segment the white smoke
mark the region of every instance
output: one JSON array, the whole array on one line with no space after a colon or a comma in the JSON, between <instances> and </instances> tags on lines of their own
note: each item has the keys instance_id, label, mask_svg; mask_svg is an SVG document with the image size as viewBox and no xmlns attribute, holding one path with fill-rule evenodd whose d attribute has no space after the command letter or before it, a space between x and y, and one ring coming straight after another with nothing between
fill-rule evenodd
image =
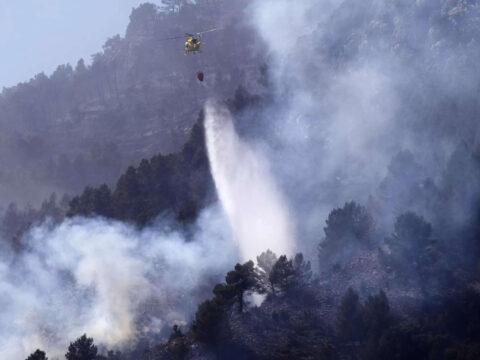
<instances>
[{"instance_id":1,"label":"white smoke","mask_svg":"<svg viewBox=\"0 0 480 360\"><path fill-rule=\"evenodd\" d=\"M172 229L173 222L161 221L156 225L139 230L127 224L98 218L89 219L79 218L68 219L59 225L46 223L34 228L25 235L23 241L29 250L11 258L5 254L0 260L0 305L0 358L25 358L37 348L45 350L51 359L62 358L70 342L84 333L92 337L97 345L108 348L117 348L133 344L141 337L158 334L176 323L188 323L199 302L209 296L212 282L220 282L225 273L237 260L237 249L232 241L232 233L240 251L242 260L252 259L268 248L280 254L291 254L294 246L293 229L286 205L276 186L267 162L260 152L241 140L235 132L228 110L208 105L206 109L206 132L209 157L220 200L229 222L229 227L219 208L212 207L203 211L193 229L193 238L187 241L183 233Z\"/></svg>"},{"instance_id":2,"label":"white smoke","mask_svg":"<svg viewBox=\"0 0 480 360\"><path fill-rule=\"evenodd\" d=\"M161 220L155 225L141 230L124 223L98 218L89 219L79 218L68 219L59 225L45 223L32 229L22 239L28 250L11 258L5 254L0 260L0 358L25 358L37 348L43 349L51 359L63 358L69 343L84 333L92 337L97 345L108 348L121 348L132 344L140 338L158 334L176 323L188 323L199 302L210 295L212 283L221 281L225 273L237 260L237 249L232 241L232 234L238 245L242 260L252 259L268 248L280 254L292 254L294 235L286 206L276 187L267 163L261 153L237 137L228 110L209 105L206 109L206 127L207 145L212 171L222 205L231 226L230 228L217 205L203 211L192 230L193 236L188 242L183 232L174 230L175 222Z\"/></svg>"},{"instance_id":3,"label":"white smoke","mask_svg":"<svg viewBox=\"0 0 480 360\"><path fill-rule=\"evenodd\" d=\"M230 223L235 239L238 244L243 260L249 260L254 259L262 252L269 249L279 254L291 254L294 246L294 232L286 204L277 188L266 160L259 151L240 139L235 131L230 114L224 107L215 106L211 103L206 105L205 127L209 160L218 195Z\"/></svg>"},{"instance_id":4,"label":"white smoke","mask_svg":"<svg viewBox=\"0 0 480 360\"><path fill-rule=\"evenodd\" d=\"M435 125L424 125L425 114L443 115L428 108L441 105L441 98L456 99L472 92L476 77L462 68L455 48L447 52L448 41L438 42L434 33L444 29L427 23L437 16L409 16L423 6L438 7L431 1L404 2L405 7L397 7L397 2L325 0L253 0L248 15L270 54L270 75L275 88L274 106L258 116L268 116L267 122L273 124L272 141L280 143L275 152L266 154L238 137L227 109L207 105L205 123L209 158L218 194L243 260L252 259L268 248L279 254L291 254L295 246L294 222L301 223L297 230L308 232L309 249L309 255L315 256L325 217L332 208L351 200L363 202L375 189L387 170L390 159L400 150L409 149L425 168L434 167L438 174L453 146L435 135L449 131L435 131ZM110 346L132 341L143 332L154 332L177 321L186 321L201 300L196 292L205 278L213 275L218 281L237 259L228 226L218 209L208 209L199 220L193 241L187 243L182 233L157 226L140 231L124 224L97 219L71 219L56 227L43 225L33 230L25 240L31 249L18 259L0 259L0 359L24 358L37 347L47 350L50 358L63 355L69 342L85 332L99 344ZM289 188L288 195L295 201L295 222L290 213L277 184ZM473 126L463 123L454 128L461 132L479 134L478 120ZM463 117L452 113L452 122ZM432 67L439 70L423 74ZM147 311L146 321L140 314ZM478 49L473 40L469 46ZM463 56L474 60L478 56ZM276 181L279 173L282 181Z\"/></svg>"},{"instance_id":5,"label":"white smoke","mask_svg":"<svg viewBox=\"0 0 480 360\"><path fill-rule=\"evenodd\" d=\"M176 323L188 323L201 298L210 296L208 292L202 295L202 286L210 288L212 279L218 282L236 259L235 250L221 212L216 207L203 211L196 225L194 238L188 243L182 233L160 225L147 228L140 231L126 224L98 219L75 218L67 220L58 226L44 225L34 228L25 238L30 250L10 263L6 258L0 262L0 359L24 359L37 348L43 349L51 359L63 358L69 343L84 333L94 338L96 344L110 348L116 348L133 343L137 338L151 334L155 335Z\"/></svg>"},{"instance_id":6,"label":"white smoke","mask_svg":"<svg viewBox=\"0 0 480 360\"><path fill-rule=\"evenodd\" d=\"M298 226L300 249L315 254L326 218L332 209L353 200L367 205L370 195L378 199L386 225L400 212L413 210L431 219L435 214L418 199L418 204L390 193L380 193L380 184L389 173L389 163L401 151L408 150L419 165L418 178L401 180L391 186L401 188L410 181L433 179L438 185L454 149L466 139L474 147L474 135L480 130L470 103L475 103L471 82L479 71L468 62L480 49L473 41L465 45L452 45L447 34L460 41L459 36L449 24L460 20L446 15L446 9L454 6L454 2L417 1L403 4L382 1L306 0L253 0L248 12L249 22L264 42L268 53L269 79L273 89L273 105L257 116L269 130L269 141L275 143L275 152L267 154L274 172L288 191ZM468 16L478 16L479 11L471 7ZM461 28L474 34L478 30L468 28L468 23ZM445 106L441 99L448 99L452 102ZM443 16L445 23L434 20Z\"/></svg>"},{"instance_id":7,"label":"white smoke","mask_svg":"<svg viewBox=\"0 0 480 360\"><path fill-rule=\"evenodd\" d=\"M368 188L362 187L363 197L372 190L369 185L382 178L392 154L402 148L403 134L393 123L393 117L397 110L398 101L393 90L392 74L396 69L380 57L367 61L355 61L344 68L336 69L324 51L330 50L321 43L330 29L326 27L331 16L345 2L337 0L303 0L293 3L289 1L260 0L254 1L250 9L252 24L264 40L272 57L270 72L273 78L277 96L275 106L279 108L278 117L269 121L276 123L277 134L285 147L280 157L288 156L290 161L283 161L287 172L302 176L305 182L301 188L312 190L309 181L329 182L336 178L345 181L361 182ZM346 193L339 202L351 200L352 193L342 186ZM299 172L298 164L306 164Z\"/></svg>"}]
</instances>

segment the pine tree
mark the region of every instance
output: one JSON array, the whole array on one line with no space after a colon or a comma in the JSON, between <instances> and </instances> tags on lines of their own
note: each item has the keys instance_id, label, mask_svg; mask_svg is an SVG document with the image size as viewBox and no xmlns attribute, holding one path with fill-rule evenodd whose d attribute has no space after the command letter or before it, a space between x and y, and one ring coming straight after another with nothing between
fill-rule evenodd
<instances>
[{"instance_id":1,"label":"pine tree","mask_svg":"<svg viewBox=\"0 0 480 360\"><path fill-rule=\"evenodd\" d=\"M358 294L350 287L345 294L339 307L337 310L336 319L336 331L339 337L345 340L357 340L363 336L364 326L362 315L362 306L359 300Z\"/></svg>"},{"instance_id":2,"label":"pine tree","mask_svg":"<svg viewBox=\"0 0 480 360\"><path fill-rule=\"evenodd\" d=\"M85 333L75 341L71 343L65 356L67 360L94 360L97 355L97 347L93 343L93 339L87 337Z\"/></svg>"},{"instance_id":3,"label":"pine tree","mask_svg":"<svg viewBox=\"0 0 480 360\"><path fill-rule=\"evenodd\" d=\"M253 291L261 292L265 291L261 285L261 281L259 273L255 269L253 261L250 260L242 265L238 263L233 270L226 274L226 283L228 287L230 287L236 298L239 306L239 312L243 312L244 300L244 294L247 292L255 292Z\"/></svg>"},{"instance_id":4,"label":"pine tree","mask_svg":"<svg viewBox=\"0 0 480 360\"><path fill-rule=\"evenodd\" d=\"M38 349L36 351L29 356L26 360L48 360L48 359L45 352Z\"/></svg>"},{"instance_id":5,"label":"pine tree","mask_svg":"<svg viewBox=\"0 0 480 360\"><path fill-rule=\"evenodd\" d=\"M310 262L306 262L303 257L303 254L299 253L294 258L289 260L285 255L281 256L272 268L269 278L271 284L275 291L286 293L307 285L308 285L311 279L312 275Z\"/></svg>"},{"instance_id":6,"label":"pine tree","mask_svg":"<svg viewBox=\"0 0 480 360\"><path fill-rule=\"evenodd\" d=\"M257 263L260 270L260 277L263 284L266 289L268 288L275 295L275 290L273 284L270 279L270 275L273 268L278 259L275 253L270 250L266 250L268 251L264 252L259 256L257 256Z\"/></svg>"}]
</instances>

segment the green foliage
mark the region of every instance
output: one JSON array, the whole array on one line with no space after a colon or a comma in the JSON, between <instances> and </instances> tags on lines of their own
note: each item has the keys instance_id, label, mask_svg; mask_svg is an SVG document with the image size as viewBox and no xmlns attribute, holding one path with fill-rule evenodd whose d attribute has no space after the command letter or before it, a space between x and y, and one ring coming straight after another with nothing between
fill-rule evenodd
<instances>
[{"instance_id":1,"label":"green foliage","mask_svg":"<svg viewBox=\"0 0 480 360\"><path fill-rule=\"evenodd\" d=\"M445 328L454 333L466 339L480 341L480 294L477 289L468 288L465 290L455 292L448 297L443 305L446 310L441 316L441 320L445 323Z\"/></svg>"},{"instance_id":2,"label":"green foliage","mask_svg":"<svg viewBox=\"0 0 480 360\"><path fill-rule=\"evenodd\" d=\"M327 242L333 241L337 241L343 238L352 236L356 239L360 241L366 240L368 236L373 229L374 223L373 219L364 206L359 205L352 201L352 202L345 203L344 207L335 209L330 213L326 222L327 225L324 230Z\"/></svg>"},{"instance_id":3,"label":"green foliage","mask_svg":"<svg viewBox=\"0 0 480 360\"><path fill-rule=\"evenodd\" d=\"M65 356L67 360L92 360L96 359L97 353L97 348L94 344L92 338L89 338L84 334L72 343L71 343Z\"/></svg>"},{"instance_id":4,"label":"green foliage","mask_svg":"<svg viewBox=\"0 0 480 360\"><path fill-rule=\"evenodd\" d=\"M359 205L352 201L345 204L343 208L338 208L331 211L326 221L326 226L324 229L325 237L319 246L319 261L321 266L334 265L337 261L337 257L345 255L347 249L356 249L362 247L369 246L371 242L371 238L374 231L374 220L365 207Z\"/></svg>"},{"instance_id":5,"label":"green foliage","mask_svg":"<svg viewBox=\"0 0 480 360\"><path fill-rule=\"evenodd\" d=\"M216 284L213 290L213 292L217 301L221 304L225 306L226 305L230 305L234 303L236 299L236 295L235 289L234 287L224 283L219 283L221 284Z\"/></svg>"},{"instance_id":6,"label":"green foliage","mask_svg":"<svg viewBox=\"0 0 480 360\"><path fill-rule=\"evenodd\" d=\"M412 274L420 280L422 288L434 281L440 281L448 275L437 268L435 272L435 263L443 255L438 244L430 238L432 230L431 225L420 216L412 212L407 212L398 216L394 225L395 233L385 240L390 249L390 255L382 254L386 265L397 272L399 280L408 281L412 281Z\"/></svg>"},{"instance_id":7,"label":"green foliage","mask_svg":"<svg viewBox=\"0 0 480 360\"><path fill-rule=\"evenodd\" d=\"M263 287L261 285L261 279L259 274L255 268L253 261L251 260L243 264L236 264L234 270L227 273L226 278L226 286L236 298L239 306L238 308L240 313L243 311L244 301L244 294L247 292L253 292L255 291L260 293L264 291Z\"/></svg>"},{"instance_id":8,"label":"green foliage","mask_svg":"<svg viewBox=\"0 0 480 360\"><path fill-rule=\"evenodd\" d=\"M305 261L302 253L297 253L294 258L293 261L293 267L295 271L296 281L296 283L301 285L304 286L310 283L310 282L312 278L312 274L311 265L309 261Z\"/></svg>"},{"instance_id":9,"label":"green foliage","mask_svg":"<svg viewBox=\"0 0 480 360\"><path fill-rule=\"evenodd\" d=\"M363 320L366 332L366 343L363 351L366 359L379 359L379 343L382 336L390 327L394 323L390 311L389 302L384 292L380 291L378 295L369 296L365 302L363 308Z\"/></svg>"},{"instance_id":10,"label":"green foliage","mask_svg":"<svg viewBox=\"0 0 480 360\"><path fill-rule=\"evenodd\" d=\"M275 292L285 292L291 288L293 280L295 273L292 261L287 259L286 255L281 255L273 267L270 274L269 278L273 288Z\"/></svg>"},{"instance_id":11,"label":"green foliage","mask_svg":"<svg viewBox=\"0 0 480 360\"><path fill-rule=\"evenodd\" d=\"M143 159L137 168L130 166L119 179L113 192L105 185L95 188L87 187L81 195L72 199L69 205L68 216L82 215L86 216L99 215L126 221L130 221L143 226L163 212L172 211L180 221L189 222L194 220L201 208L209 201L209 197L213 190L213 181L210 174L203 130L203 114L201 114L199 121L192 129L189 141L184 146L180 153L165 156L159 155L147 160Z\"/></svg>"},{"instance_id":12,"label":"green foliage","mask_svg":"<svg viewBox=\"0 0 480 360\"><path fill-rule=\"evenodd\" d=\"M197 340L207 343L212 344L216 342L221 332L221 328L226 316L225 312L220 302L215 298L211 300L207 300L199 305L195 315L195 318L192 327L193 332Z\"/></svg>"},{"instance_id":13,"label":"green foliage","mask_svg":"<svg viewBox=\"0 0 480 360\"><path fill-rule=\"evenodd\" d=\"M424 220L424 218L412 212L407 212L397 217L394 227L396 236L401 239L405 240L414 239L427 239L431 236L432 229L431 225Z\"/></svg>"},{"instance_id":14,"label":"green foliage","mask_svg":"<svg viewBox=\"0 0 480 360\"><path fill-rule=\"evenodd\" d=\"M309 284L312 275L310 262L305 261L302 254L298 253L293 260L288 258L284 255L280 256L280 257L272 268L269 278L270 282L275 293L289 293Z\"/></svg>"},{"instance_id":15,"label":"green foliage","mask_svg":"<svg viewBox=\"0 0 480 360\"><path fill-rule=\"evenodd\" d=\"M378 357L381 359L390 359L394 358L400 360L427 359L429 358L430 349L427 337L422 334L420 326L416 321L406 321L385 331L380 339L378 347Z\"/></svg>"},{"instance_id":16,"label":"green foliage","mask_svg":"<svg viewBox=\"0 0 480 360\"><path fill-rule=\"evenodd\" d=\"M29 356L26 360L48 360L48 359L45 352L38 349L36 351Z\"/></svg>"},{"instance_id":17,"label":"green foliage","mask_svg":"<svg viewBox=\"0 0 480 360\"><path fill-rule=\"evenodd\" d=\"M259 256L257 256L257 262L259 270L259 274L260 280L266 290L267 289L273 293L275 293L275 289L273 284L270 280L270 275L273 268L278 259L275 253L270 250L266 250L268 251L264 252Z\"/></svg>"},{"instance_id":18,"label":"green foliage","mask_svg":"<svg viewBox=\"0 0 480 360\"><path fill-rule=\"evenodd\" d=\"M42 203L39 209L33 209L32 207L28 206L23 209L19 209L15 203L10 203L0 222L0 226L1 234L4 238L9 240L13 249L18 251L22 249L23 245L21 242L22 234L29 229L32 225L41 223L48 219L56 223L62 220L66 210L67 197L63 197L61 201L57 201L57 197L54 192L47 200Z\"/></svg>"},{"instance_id":19,"label":"green foliage","mask_svg":"<svg viewBox=\"0 0 480 360\"><path fill-rule=\"evenodd\" d=\"M363 310L363 319L368 336L378 338L384 330L385 331L392 323L392 317L390 311L390 307L388 299L384 291L382 289L377 295L369 296L364 305Z\"/></svg>"},{"instance_id":20,"label":"green foliage","mask_svg":"<svg viewBox=\"0 0 480 360\"><path fill-rule=\"evenodd\" d=\"M218 358L229 358L231 351L248 353L250 358L311 359L364 359L373 360L476 359L480 337L480 296L474 288L452 293L444 302L416 311L413 318L393 316L388 298L383 291L368 297L362 304L357 293L351 288L347 291L337 309L335 321L335 334L332 338L330 328L322 326L322 307L316 302L305 303L302 299L302 294L315 291L310 282L311 272L308 262L299 254L292 259L281 255L272 267L270 275L278 296L267 298L260 308L253 309L247 314L239 315L230 310L231 305L237 303L241 292L255 288L255 282L249 283L245 280L251 277L255 270L251 262L236 265L234 270L228 273L226 282L215 286L214 291L215 297L199 306L192 329L197 340L210 344L218 355L220 346L225 352ZM258 258L273 259L271 253L266 252ZM288 300L294 298L294 303ZM241 336L234 339L234 335Z\"/></svg>"},{"instance_id":21,"label":"green foliage","mask_svg":"<svg viewBox=\"0 0 480 360\"><path fill-rule=\"evenodd\" d=\"M365 327L362 314L363 308L359 300L358 294L351 288L349 288L344 296L340 305L337 310L335 328L336 326L336 332L339 338L343 340L350 341L358 340L364 338L364 333Z\"/></svg>"},{"instance_id":22,"label":"green foliage","mask_svg":"<svg viewBox=\"0 0 480 360\"><path fill-rule=\"evenodd\" d=\"M70 205L69 214L80 214L86 216L100 214L106 217L110 217L113 215L112 200L112 195L110 190L107 185L103 184L98 188L86 187L81 197L76 197L71 200Z\"/></svg>"},{"instance_id":23,"label":"green foliage","mask_svg":"<svg viewBox=\"0 0 480 360\"><path fill-rule=\"evenodd\" d=\"M390 327L382 326L383 330L377 348L369 354L375 354L374 358L385 359L395 358L400 360L433 359L477 359L479 354L480 332L480 295L474 289L466 289L459 291L455 291L451 294L438 305L416 313L414 318L397 323L392 318Z\"/></svg>"}]
</instances>

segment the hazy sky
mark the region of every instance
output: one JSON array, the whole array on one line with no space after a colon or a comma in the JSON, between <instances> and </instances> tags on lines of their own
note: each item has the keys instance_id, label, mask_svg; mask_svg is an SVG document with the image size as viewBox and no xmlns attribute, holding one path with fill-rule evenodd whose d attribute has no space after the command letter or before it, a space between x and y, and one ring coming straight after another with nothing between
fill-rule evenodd
<instances>
[{"instance_id":1,"label":"hazy sky","mask_svg":"<svg viewBox=\"0 0 480 360\"><path fill-rule=\"evenodd\" d=\"M90 61L90 55L100 51L103 44L107 38L117 34L124 35L132 8L148 1L144 0L17 0L13 1L4 0L0 2L0 88L11 86L19 82L27 81L36 74L43 71L49 76L59 64L70 63L74 67L78 59L83 57L86 61ZM160 4L162 0L147 0L152 3Z\"/></svg>"}]
</instances>

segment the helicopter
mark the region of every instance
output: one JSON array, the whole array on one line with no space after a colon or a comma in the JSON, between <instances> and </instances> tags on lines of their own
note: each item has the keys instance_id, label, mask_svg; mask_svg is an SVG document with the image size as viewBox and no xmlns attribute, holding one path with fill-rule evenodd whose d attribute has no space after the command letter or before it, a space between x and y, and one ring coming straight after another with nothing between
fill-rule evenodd
<instances>
[{"instance_id":1,"label":"helicopter","mask_svg":"<svg viewBox=\"0 0 480 360\"><path fill-rule=\"evenodd\" d=\"M200 52L201 41L201 37L199 34L198 39L195 35L187 34L189 37L187 41L185 43L185 47L184 54L187 55L191 52L193 53L198 52Z\"/></svg>"},{"instance_id":2,"label":"helicopter","mask_svg":"<svg viewBox=\"0 0 480 360\"><path fill-rule=\"evenodd\" d=\"M184 54L187 55L191 53L201 52L200 49L202 42L202 35L206 33L212 32L217 30L217 28L213 28L208 30L200 32L194 34L190 33L185 33L185 35L171 37L159 40L163 41L183 38L188 37L187 41L185 43Z\"/></svg>"},{"instance_id":3,"label":"helicopter","mask_svg":"<svg viewBox=\"0 0 480 360\"><path fill-rule=\"evenodd\" d=\"M189 37L185 44L184 54L187 55L190 53L200 52L200 49L202 41L202 35L206 33L212 32L217 30L216 28L212 28L212 29L201 32L194 34L186 33L185 35Z\"/></svg>"},{"instance_id":4,"label":"helicopter","mask_svg":"<svg viewBox=\"0 0 480 360\"><path fill-rule=\"evenodd\" d=\"M193 34L189 33L185 33L185 35L181 36L175 36L159 40L163 41L183 38L188 37L187 41L185 43L184 54L187 55L191 53L201 52L200 49L202 42L202 35L206 33L212 32L217 30L217 27L211 29ZM200 70L197 74L197 78L200 82L204 82L204 73Z\"/></svg>"}]
</instances>

